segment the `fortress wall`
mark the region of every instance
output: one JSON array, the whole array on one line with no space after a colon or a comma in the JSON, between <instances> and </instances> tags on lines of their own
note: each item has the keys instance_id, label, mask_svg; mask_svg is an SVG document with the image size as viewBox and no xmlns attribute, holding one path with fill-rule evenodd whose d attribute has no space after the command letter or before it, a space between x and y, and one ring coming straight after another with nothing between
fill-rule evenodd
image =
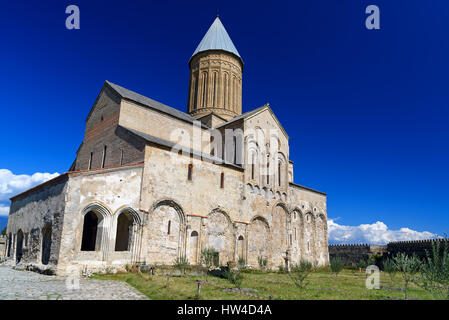
<instances>
[{"instance_id":1,"label":"fortress wall","mask_svg":"<svg viewBox=\"0 0 449 320\"><path fill-rule=\"evenodd\" d=\"M426 258L426 250L430 254L432 254L432 242L436 241L440 242L440 249L442 252L447 244L449 249L449 239L428 239L426 240L406 241L392 242L388 243L387 248L389 256L393 256L400 252L405 253L409 255L415 254L421 258Z\"/></svg>"},{"instance_id":2,"label":"fortress wall","mask_svg":"<svg viewBox=\"0 0 449 320\"><path fill-rule=\"evenodd\" d=\"M346 266L356 266L361 259L365 260L370 259L373 255L386 253L387 247L381 245L359 244L346 244L344 245L329 245L329 253L330 259L334 258L339 257L343 260Z\"/></svg>"}]
</instances>

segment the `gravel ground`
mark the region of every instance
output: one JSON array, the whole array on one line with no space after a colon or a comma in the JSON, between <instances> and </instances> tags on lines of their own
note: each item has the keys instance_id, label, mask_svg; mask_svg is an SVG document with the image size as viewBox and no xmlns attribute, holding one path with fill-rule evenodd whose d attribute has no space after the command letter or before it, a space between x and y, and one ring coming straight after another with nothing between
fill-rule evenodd
<instances>
[{"instance_id":1,"label":"gravel ground","mask_svg":"<svg viewBox=\"0 0 449 320\"><path fill-rule=\"evenodd\" d=\"M79 281L79 289L72 289L67 284L67 278L58 276L49 276L27 271L20 271L14 270L7 266L0 266L0 300L141 300L147 298L129 285L123 282L100 280L81 278Z\"/></svg>"}]
</instances>

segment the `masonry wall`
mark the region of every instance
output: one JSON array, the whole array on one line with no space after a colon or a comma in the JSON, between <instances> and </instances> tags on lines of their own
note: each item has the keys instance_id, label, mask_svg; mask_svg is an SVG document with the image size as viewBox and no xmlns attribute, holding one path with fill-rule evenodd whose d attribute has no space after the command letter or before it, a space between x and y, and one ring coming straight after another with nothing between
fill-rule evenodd
<instances>
[{"instance_id":1,"label":"masonry wall","mask_svg":"<svg viewBox=\"0 0 449 320\"><path fill-rule=\"evenodd\" d=\"M0 258L2 258L6 256L7 242L6 236L0 236Z\"/></svg>"},{"instance_id":2,"label":"masonry wall","mask_svg":"<svg viewBox=\"0 0 449 320\"><path fill-rule=\"evenodd\" d=\"M119 168L98 170L94 171L70 174L70 179L67 190L68 194L66 208L66 213L62 235L60 259L58 267L59 273L65 273L66 267L71 266L83 267L88 266L93 269L107 265L121 265L130 264L136 261L139 255L141 230L144 218L139 209L139 204L143 165L131 165ZM102 219L98 227L98 246L95 251L81 251L82 238L83 234L84 216L90 212L94 212ZM133 218L133 236L131 243L130 250L126 251L116 252L115 247L117 228L117 219L123 212L130 213Z\"/></svg>"},{"instance_id":3,"label":"masonry wall","mask_svg":"<svg viewBox=\"0 0 449 320\"><path fill-rule=\"evenodd\" d=\"M107 167L117 166L142 162L143 160L145 142L128 131L118 126L120 111L120 104L121 98L112 90L105 85L86 122L85 136L82 144L78 151L75 166L75 171L101 168L102 166ZM106 148L106 155L104 156L105 146Z\"/></svg>"},{"instance_id":4,"label":"masonry wall","mask_svg":"<svg viewBox=\"0 0 449 320\"><path fill-rule=\"evenodd\" d=\"M12 199L8 221L7 234L12 240L10 252L10 256L14 261L18 258L17 253L19 235L19 231L23 233L22 252L21 262L42 264L43 239L43 233L44 227L51 227L51 242L49 259L48 264L55 265L59 262L59 251L65 211L65 199L68 179L67 176L61 176L45 184L44 188L29 191Z\"/></svg>"}]
</instances>

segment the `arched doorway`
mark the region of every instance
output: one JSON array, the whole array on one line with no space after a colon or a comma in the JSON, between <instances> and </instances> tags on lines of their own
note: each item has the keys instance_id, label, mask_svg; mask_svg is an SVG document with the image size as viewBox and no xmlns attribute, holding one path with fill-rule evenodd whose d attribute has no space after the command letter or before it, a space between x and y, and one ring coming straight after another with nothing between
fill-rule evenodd
<instances>
[{"instance_id":1,"label":"arched doorway","mask_svg":"<svg viewBox=\"0 0 449 320\"><path fill-rule=\"evenodd\" d=\"M205 242L205 247L214 248L218 253L218 260L220 265L224 265L230 261L235 261L234 251L235 245L235 237L233 234L233 227L231 222L227 215L223 212L219 210L215 210L209 214L208 218L206 222L205 231L206 235Z\"/></svg>"},{"instance_id":2,"label":"arched doorway","mask_svg":"<svg viewBox=\"0 0 449 320\"><path fill-rule=\"evenodd\" d=\"M169 200L164 200L166 201L159 202L149 217L148 239L149 239L148 259L157 263L172 264L177 257L185 255L184 236L185 238L185 217L181 207L173 201Z\"/></svg>"},{"instance_id":3,"label":"arched doorway","mask_svg":"<svg viewBox=\"0 0 449 320\"><path fill-rule=\"evenodd\" d=\"M192 263L196 263L198 252L198 232L193 230L190 236L189 258L189 261Z\"/></svg>"},{"instance_id":4,"label":"arched doorway","mask_svg":"<svg viewBox=\"0 0 449 320\"><path fill-rule=\"evenodd\" d=\"M17 237L16 244L16 261L19 262L21 261L23 253L23 238L24 236L22 230L19 230L16 237Z\"/></svg>"},{"instance_id":5,"label":"arched doorway","mask_svg":"<svg viewBox=\"0 0 449 320\"><path fill-rule=\"evenodd\" d=\"M272 252L273 251L272 261L276 267L285 265L285 260L286 252L288 247L287 238L287 213L285 209L281 206L277 206L274 210L272 219L273 223L272 229L273 237L272 235L273 242Z\"/></svg>"},{"instance_id":6,"label":"arched doorway","mask_svg":"<svg viewBox=\"0 0 449 320\"><path fill-rule=\"evenodd\" d=\"M102 215L92 211L90 211L84 215L83 231L81 249L81 251L96 251L100 250L101 242L101 232L99 232L98 228L103 219Z\"/></svg>"},{"instance_id":7,"label":"arched doorway","mask_svg":"<svg viewBox=\"0 0 449 320\"><path fill-rule=\"evenodd\" d=\"M41 261L42 259L42 264L46 265L49 263L51 250L51 242L52 229L50 224L46 224L42 231L42 254Z\"/></svg>"},{"instance_id":8,"label":"arched doorway","mask_svg":"<svg viewBox=\"0 0 449 320\"><path fill-rule=\"evenodd\" d=\"M130 251L132 235L133 223L133 218L130 213L126 212L121 212L117 220L117 227L116 236L115 251Z\"/></svg>"},{"instance_id":9,"label":"arched doorway","mask_svg":"<svg viewBox=\"0 0 449 320\"><path fill-rule=\"evenodd\" d=\"M269 231L268 224L263 218L257 217L251 223L248 227L247 242L248 252L247 263L254 267L259 267L259 259L268 260L269 248L268 249L269 239Z\"/></svg>"}]
</instances>

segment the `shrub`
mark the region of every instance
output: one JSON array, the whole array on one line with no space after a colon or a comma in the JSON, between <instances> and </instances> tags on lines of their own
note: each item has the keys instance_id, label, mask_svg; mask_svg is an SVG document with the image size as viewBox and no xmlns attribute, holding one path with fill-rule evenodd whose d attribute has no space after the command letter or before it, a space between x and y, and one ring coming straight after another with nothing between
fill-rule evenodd
<instances>
[{"instance_id":1,"label":"shrub","mask_svg":"<svg viewBox=\"0 0 449 320\"><path fill-rule=\"evenodd\" d=\"M299 264L293 265L291 269L291 272L289 272L289 276L293 283L297 288L302 289L306 287L309 283L309 282L305 280L307 279L311 272L313 268L313 264L308 261L304 260L300 260Z\"/></svg>"},{"instance_id":2,"label":"shrub","mask_svg":"<svg viewBox=\"0 0 449 320\"><path fill-rule=\"evenodd\" d=\"M246 264L246 260L243 258L239 258L238 262L237 264L239 269L241 269L245 268Z\"/></svg>"},{"instance_id":3,"label":"shrub","mask_svg":"<svg viewBox=\"0 0 449 320\"><path fill-rule=\"evenodd\" d=\"M261 269L265 269L267 265L267 258L262 256L258 256L258 262L259 266Z\"/></svg>"},{"instance_id":4,"label":"shrub","mask_svg":"<svg viewBox=\"0 0 449 320\"><path fill-rule=\"evenodd\" d=\"M301 270L306 271L310 271L314 268L313 267L312 263L306 260L301 259L299 263L299 266Z\"/></svg>"},{"instance_id":5,"label":"shrub","mask_svg":"<svg viewBox=\"0 0 449 320\"><path fill-rule=\"evenodd\" d=\"M278 271L282 273L284 273L286 270L284 265L282 264L278 266Z\"/></svg>"},{"instance_id":6,"label":"shrub","mask_svg":"<svg viewBox=\"0 0 449 320\"><path fill-rule=\"evenodd\" d=\"M181 273L184 274L185 274L185 269L188 267L189 263L186 257L187 256L178 256L174 261L173 265L175 269L180 270Z\"/></svg>"},{"instance_id":7,"label":"shrub","mask_svg":"<svg viewBox=\"0 0 449 320\"><path fill-rule=\"evenodd\" d=\"M426 257L425 261L422 265L419 276L415 279L415 283L438 298L442 297L449 300L449 250L447 241L444 242L443 253L440 249L440 241L432 241L432 251L431 255L426 249Z\"/></svg>"},{"instance_id":8,"label":"shrub","mask_svg":"<svg viewBox=\"0 0 449 320\"><path fill-rule=\"evenodd\" d=\"M369 263L370 262L366 259L360 259L357 265L358 268L362 269L366 269L368 267Z\"/></svg>"},{"instance_id":9,"label":"shrub","mask_svg":"<svg viewBox=\"0 0 449 320\"><path fill-rule=\"evenodd\" d=\"M207 268L209 272L215 264L216 257L218 253L215 249L208 247L210 248L204 248L201 252L201 256L200 260L202 264L204 264ZM207 279L207 272L206 274L206 281Z\"/></svg>"},{"instance_id":10,"label":"shrub","mask_svg":"<svg viewBox=\"0 0 449 320\"><path fill-rule=\"evenodd\" d=\"M413 281L421 266L421 261L414 255L409 256L404 253L398 253L393 259L393 263L396 270L401 274L404 281L404 299L407 299L407 294L408 286L409 282Z\"/></svg>"},{"instance_id":11,"label":"shrub","mask_svg":"<svg viewBox=\"0 0 449 320\"><path fill-rule=\"evenodd\" d=\"M4 236L6 235L6 231L7 227L6 227L1 231L1 235Z\"/></svg>"},{"instance_id":12,"label":"shrub","mask_svg":"<svg viewBox=\"0 0 449 320\"><path fill-rule=\"evenodd\" d=\"M338 275L338 273L343 269L344 265L343 260L339 257L335 257L330 260L330 267L333 274L334 272L337 277Z\"/></svg>"},{"instance_id":13,"label":"shrub","mask_svg":"<svg viewBox=\"0 0 449 320\"><path fill-rule=\"evenodd\" d=\"M241 273L241 272L233 270L226 270L224 273L224 277L231 283L235 285L237 288L241 288L241 285L243 280L243 276Z\"/></svg>"}]
</instances>

